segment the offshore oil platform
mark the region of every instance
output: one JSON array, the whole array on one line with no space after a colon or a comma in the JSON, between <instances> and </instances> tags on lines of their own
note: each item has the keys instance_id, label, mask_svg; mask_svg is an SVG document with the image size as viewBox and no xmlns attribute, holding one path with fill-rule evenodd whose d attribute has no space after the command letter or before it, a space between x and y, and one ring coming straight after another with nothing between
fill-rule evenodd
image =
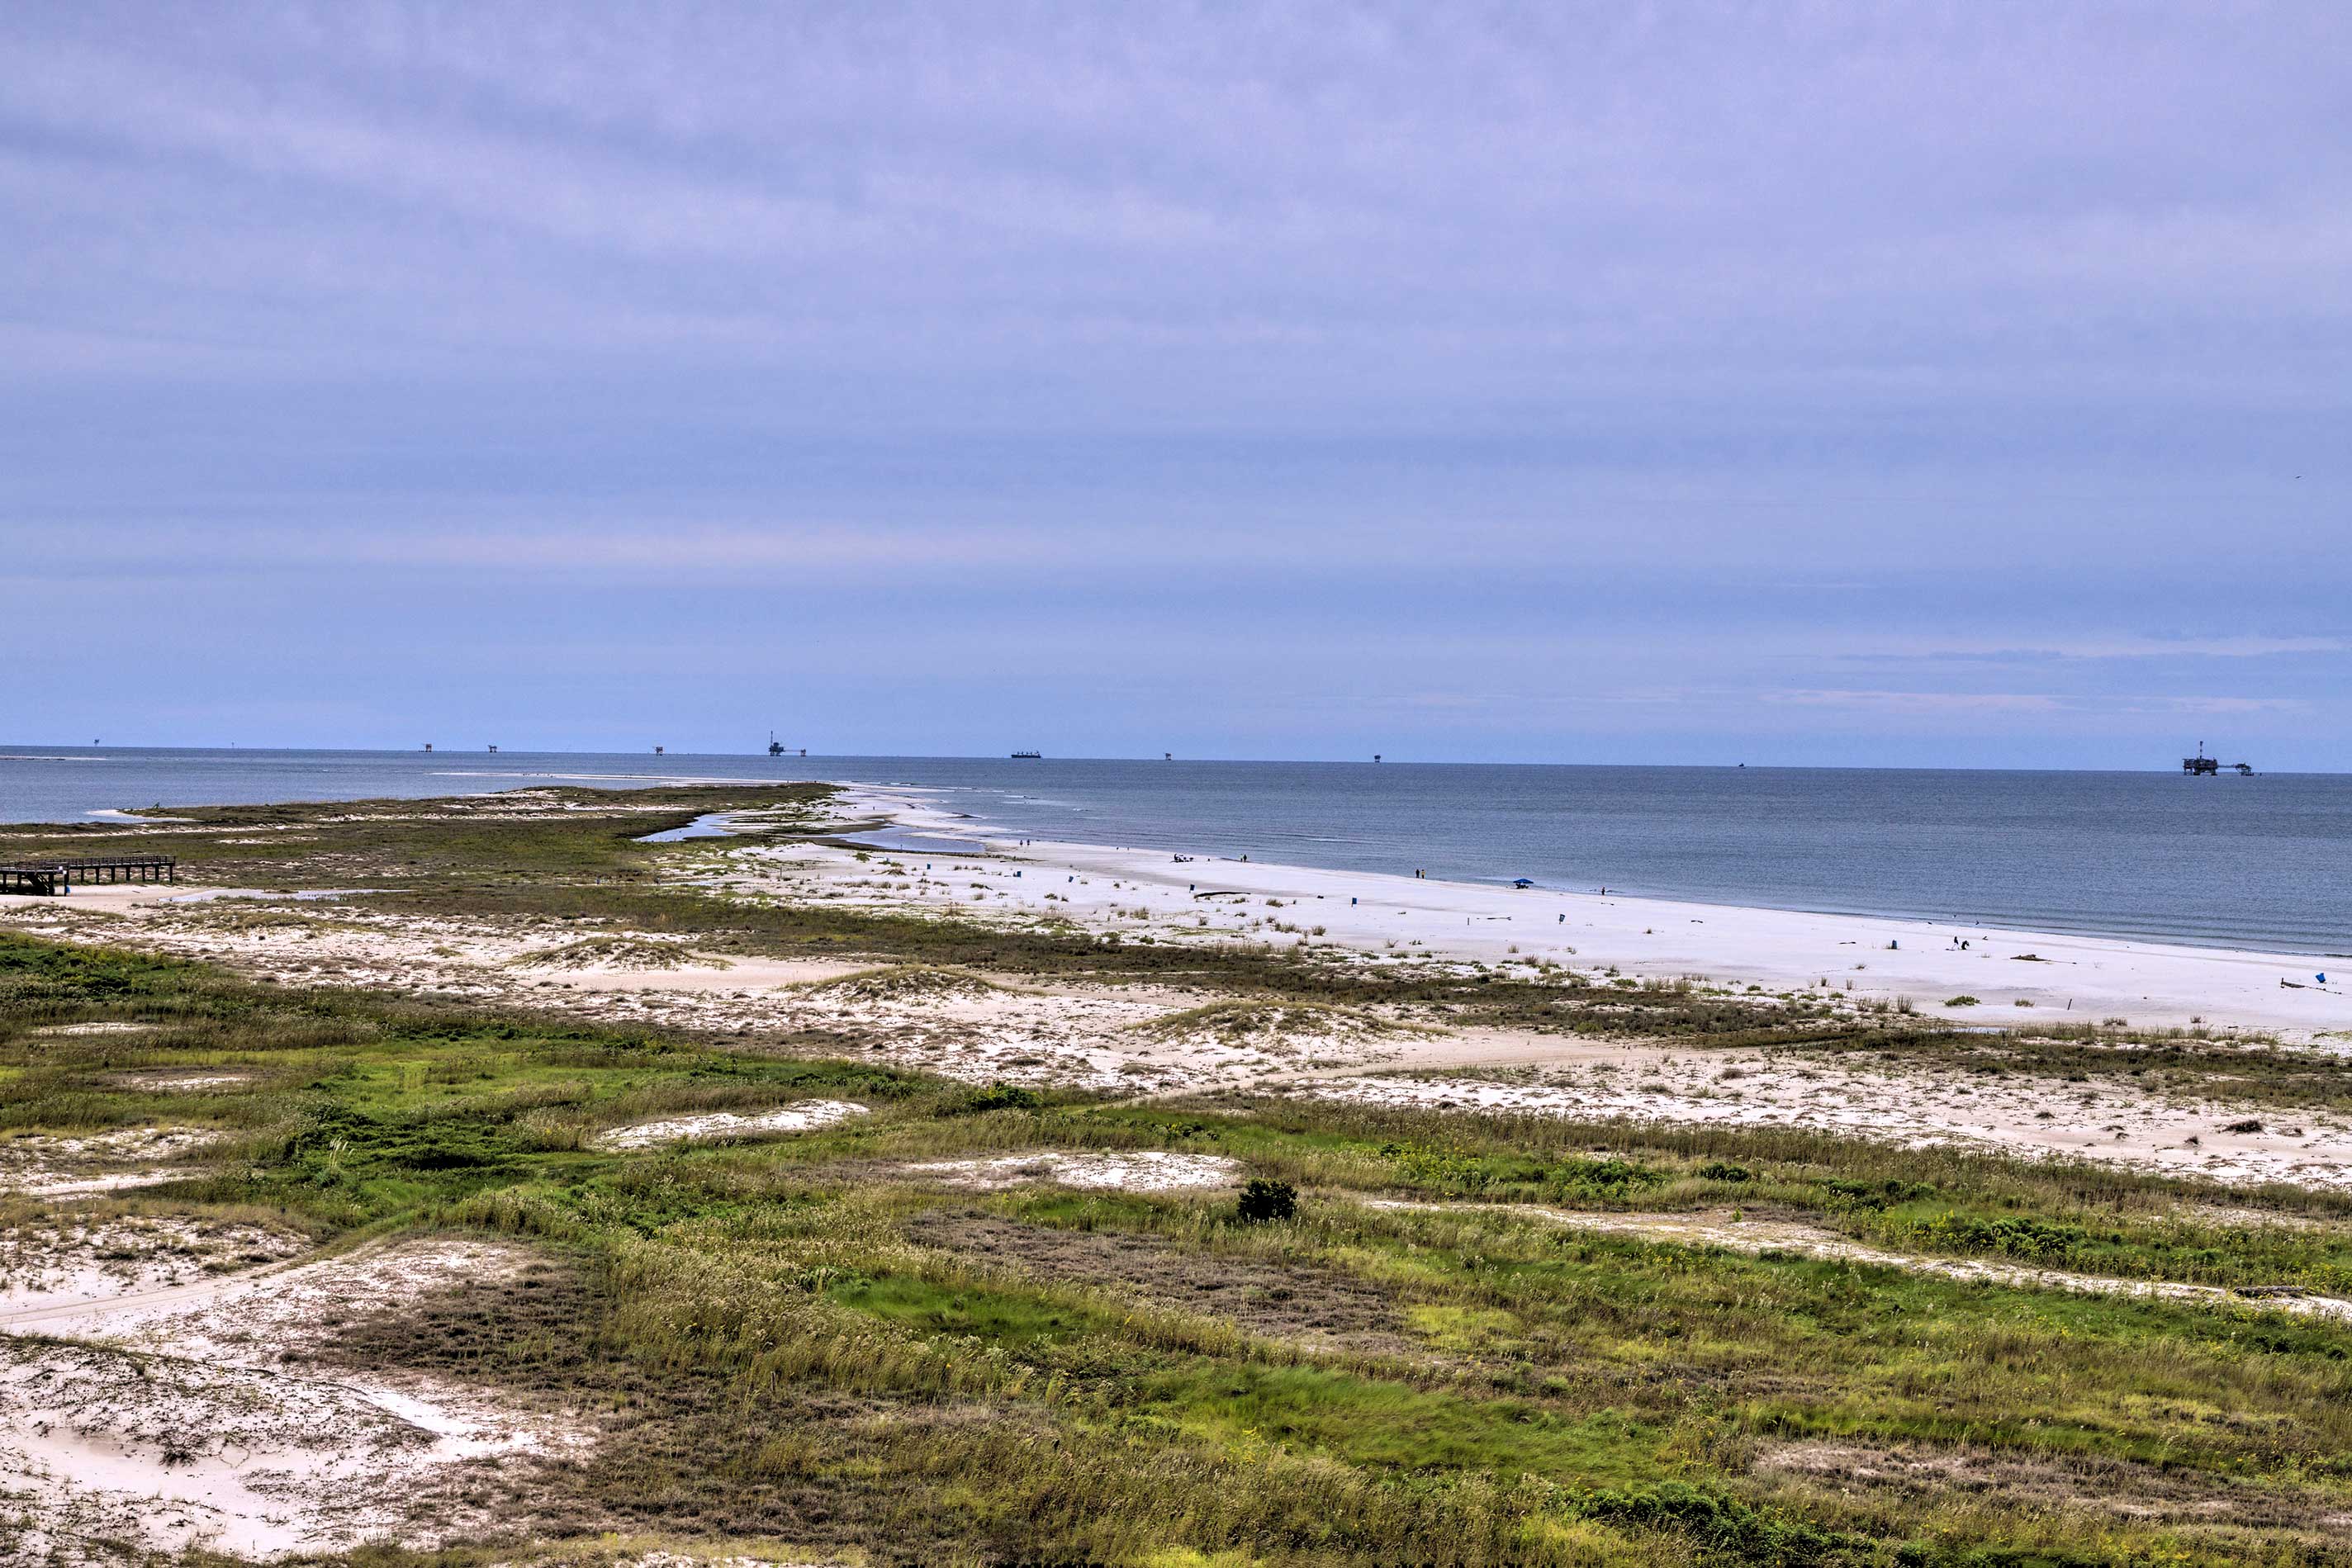
<instances>
[{"instance_id":1,"label":"offshore oil platform","mask_svg":"<svg viewBox=\"0 0 2352 1568\"><path fill-rule=\"evenodd\" d=\"M2217 776L2221 772L2223 766L2220 759L2205 756L2200 740L2196 756L2182 758L2183 773L2192 776ZM2249 763L2242 761L2230 766L2231 770L2243 777L2252 777L2254 771Z\"/></svg>"}]
</instances>

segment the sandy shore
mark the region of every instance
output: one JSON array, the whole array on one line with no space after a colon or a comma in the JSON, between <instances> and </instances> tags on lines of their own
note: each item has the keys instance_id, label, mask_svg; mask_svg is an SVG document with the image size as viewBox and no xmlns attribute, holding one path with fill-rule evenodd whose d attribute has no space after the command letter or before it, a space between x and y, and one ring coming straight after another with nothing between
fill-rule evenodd
<instances>
[{"instance_id":1,"label":"sandy shore","mask_svg":"<svg viewBox=\"0 0 2352 1568\"><path fill-rule=\"evenodd\" d=\"M2123 1019L2137 1028L2204 1026L2273 1033L2285 1040L2352 1040L2352 961L1929 921L1817 914L1438 881L1202 856L1179 863L1171 852L985 836L990 850L1025 873L990 883L1002 898L1092 922L1139 906L1234 928L1257 925L1278 899L1280 925L1322 929L1313 940L1366 952L1490 963L1541 958L1646 978L1691 977L1776 992L1822 988L1913 1005L1951 1021L2007 1027ZM908 830L972 839L975 824L941 810L921 791L853 790L857 805L888 812ZM1239 894L1249 902L1200 895L1206 893ZM1978 1000L1961 1008L1944 1005L1963 995Z\"/></svg>"}]
</instances>

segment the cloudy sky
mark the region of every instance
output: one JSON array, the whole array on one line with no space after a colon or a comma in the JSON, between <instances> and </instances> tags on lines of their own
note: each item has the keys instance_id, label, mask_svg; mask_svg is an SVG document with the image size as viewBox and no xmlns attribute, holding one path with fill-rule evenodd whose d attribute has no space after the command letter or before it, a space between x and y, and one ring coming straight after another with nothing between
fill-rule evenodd
<instances>
[{"instance_id":1,"label":"cloudy sky","mask_svg":"<svg viewBox=\"0 0 2352 1568\"><path fill-rule=\"evenodd\" d=\"M2163 767L2199 740L2273 768L2352 768L2352 6L2313 4L1229 5L165 5L16 0L0 30L0 740L741 749L775 730L812 751L1559 759Z\"/></svg>"}]
</instances>

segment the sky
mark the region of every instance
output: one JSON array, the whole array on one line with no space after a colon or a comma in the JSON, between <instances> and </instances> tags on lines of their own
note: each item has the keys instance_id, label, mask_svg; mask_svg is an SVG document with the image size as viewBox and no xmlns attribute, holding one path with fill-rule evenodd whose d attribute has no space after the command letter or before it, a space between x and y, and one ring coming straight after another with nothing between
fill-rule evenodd
<instances>
[{"instance_id":1,"label":"sky","mask_svg":"<svg viewBox=\"0 0 2352 1568\"><path fill-rule=\"evenodd\" d=\"M778 737L815 753L1061 755L2168 768L2196 744L2272 769L2352 768L2352 6L2244 4L1211 5L124 5L14 0L0 27L0 741L746 751Z\"/></svg>"}]
</instances>

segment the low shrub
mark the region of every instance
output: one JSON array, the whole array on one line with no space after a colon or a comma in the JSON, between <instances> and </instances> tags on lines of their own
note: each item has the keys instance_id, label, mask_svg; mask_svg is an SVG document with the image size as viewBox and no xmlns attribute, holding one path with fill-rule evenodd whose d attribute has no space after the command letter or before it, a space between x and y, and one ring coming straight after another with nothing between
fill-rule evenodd
<instances>
[{"instance_id":1,"label":"low shrub","mask_svg":"<svg viewBox=\"0 0 2352 1568\"><path fill-rule=\"evenodd\" d=\"M1250 1178L1237 1200L1237 1217L1244 1223L1256 1224L1294 1219L1297 1213L1297 1194L1294 1186L1286 1182L1264 1178Z\"/></svg>"},{"instance_id":2,"label":"low shrub","mask_svg":"<svg viewBox=\"0 0 2352 1568\"><path fill-rule=\"evenodd\" d=\"M999 1110L1036 1110L1044 1105L1043 1098L1036 1091L1022 1086L998 1083L975 1093L961 1109L970 1113L980 1113Z\"/></svg>"}]
</instances>

